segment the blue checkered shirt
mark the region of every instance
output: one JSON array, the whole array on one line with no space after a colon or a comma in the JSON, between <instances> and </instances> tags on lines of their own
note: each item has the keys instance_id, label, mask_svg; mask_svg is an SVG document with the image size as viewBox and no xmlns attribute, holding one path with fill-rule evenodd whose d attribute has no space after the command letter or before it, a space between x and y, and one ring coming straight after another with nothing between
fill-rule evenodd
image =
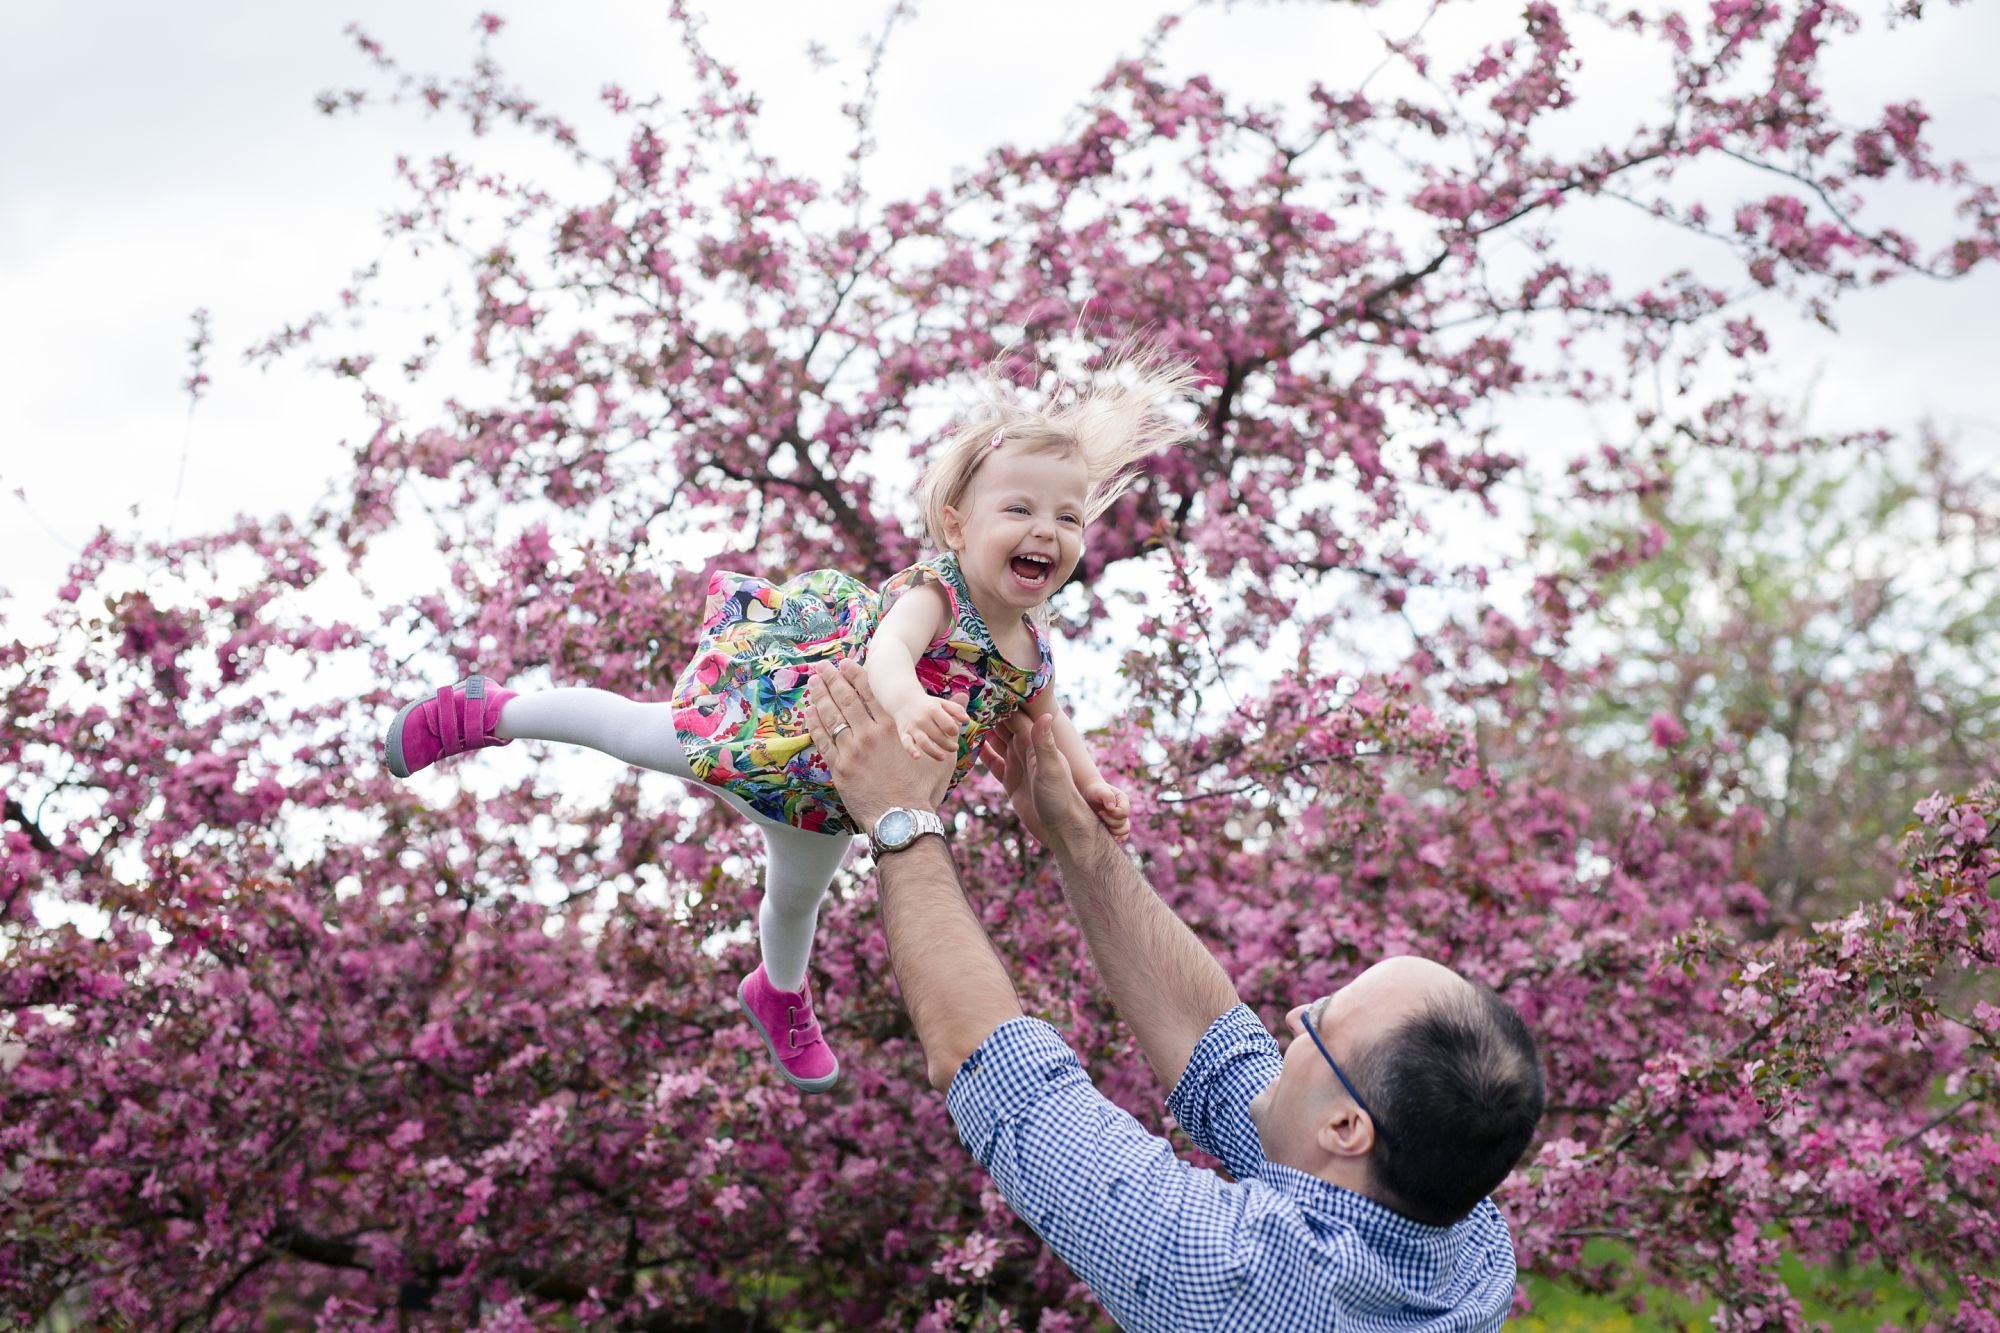
<instances>
[{"instance_id":1,"label":"blue checkered shirt","mask_svg":"<svg viewBox=\"0 0 2000 1333\"><path fill-rule=\"evenodd\" d=\"M1511 1304L1517 1268L1504 1219L1489 1199L1447 1229L1414 1223L1371 1200L1265 1158L1248 1106L1281 1071L1280 1048L1248 1008L1239 1005L1214 1020L1166 1104L1193 1143L1220 1160L1236 1180L1191 1165L1095 1089L1073 1051L1050 1025L1027 1017L1003 1023L975 1050L949 1086L947 1105L962 1140L1013 1208L1082 1279L1121 1326L1134 1332L1195 1333L1200 1330L1373 1331L1440 1333L1498 1329Z\"/></svg>"}]
</instances>

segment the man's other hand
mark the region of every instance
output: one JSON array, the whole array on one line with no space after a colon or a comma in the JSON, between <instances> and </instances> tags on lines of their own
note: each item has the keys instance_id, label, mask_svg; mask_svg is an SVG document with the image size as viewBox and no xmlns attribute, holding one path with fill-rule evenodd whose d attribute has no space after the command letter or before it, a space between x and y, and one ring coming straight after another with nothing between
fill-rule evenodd
<instances>
[{"instance_id":1,"label":"man's other hand","mask_svg":"<svg viewBox=\"0 0 2000 1333\"><path fill-rule=\"evenodd\" d=\"M1048 716L1032 719L1019 713L987 735L983 757L988 768L1002 784L1015 811L1032 834L1046 845L1098 825L1100 817L1076 786L1072 769L1056 742L1054 719Z\"/></svg>"}]
</instances>

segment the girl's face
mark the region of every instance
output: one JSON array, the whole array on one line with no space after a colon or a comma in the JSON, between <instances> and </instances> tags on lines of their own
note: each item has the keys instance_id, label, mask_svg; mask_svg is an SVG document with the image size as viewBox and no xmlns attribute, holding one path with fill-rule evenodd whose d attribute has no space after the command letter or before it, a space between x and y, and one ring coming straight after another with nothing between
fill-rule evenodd
<instances>
[{"instance_id":1,"label":"girl's face","mask_svg":"<svg viewBox=\"0 0 2000 1333\"><path fill-rule=\"evenodd\" d=\"M1084 462L1078 453L1007 452L1004 448L976 473L959 506L944 508L946 546L957 553L967 582L988 618L1005 609L1028 611L1046 601L1072 574L1082 554L1088 477Z\"/></svg>"}]
</instances>

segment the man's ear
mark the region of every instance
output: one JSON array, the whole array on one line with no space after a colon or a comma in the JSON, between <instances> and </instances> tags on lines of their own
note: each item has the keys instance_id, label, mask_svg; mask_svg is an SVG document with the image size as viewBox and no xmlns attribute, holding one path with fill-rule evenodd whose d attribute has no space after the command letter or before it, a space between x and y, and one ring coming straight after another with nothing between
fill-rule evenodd
<instances>
[{"instance_id":1,"label":"man's ear","mask_svg":"<svg viewBox=\"0 0 2000 1333\"><path fill-rule=\"evenodd\" d=\"M946 548L954 552L962 551L964 542L963 534L964 516L954 507L946 504L941 511L943 531L940 535Z\"/></svg>"},{"instance_id":2,"label":"man's ear","mask_svg":"<svg viewBox=\"0 0 2000 1333\"><path fill-rule=\"evenodd\" d=\"M1331 1156L1346 1159L1364 1159L1371 1151L1375 1141L1375 1132L1372 1119L1349 1099L1341 1098L1338 1105L1329 1109L1318 1125L1315 1140L1318 1147Z\"/></svg>"}]
</instances>

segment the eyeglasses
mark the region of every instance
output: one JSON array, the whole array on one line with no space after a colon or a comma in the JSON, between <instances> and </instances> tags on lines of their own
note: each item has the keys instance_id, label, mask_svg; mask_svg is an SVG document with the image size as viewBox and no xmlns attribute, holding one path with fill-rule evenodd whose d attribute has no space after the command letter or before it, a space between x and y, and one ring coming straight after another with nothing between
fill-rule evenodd
<instances>
[{"instance_id":1,"label":"eyeglasses","mask_svg":"<svg viewBox=\"0 0 2000 1333\"><path fill-rule=\"evenodd\" d=\"M1343 1087L1361 1110L1368 1115L1377 1135L1386 1138L1385 1130L1354 1085L1341 1068L1320 1036L1313 1019L1313 1013L1318 1007L1318 1002L1301 1012L1301 1025L1331 1068Z\"/></svg>"}]
</instances>

